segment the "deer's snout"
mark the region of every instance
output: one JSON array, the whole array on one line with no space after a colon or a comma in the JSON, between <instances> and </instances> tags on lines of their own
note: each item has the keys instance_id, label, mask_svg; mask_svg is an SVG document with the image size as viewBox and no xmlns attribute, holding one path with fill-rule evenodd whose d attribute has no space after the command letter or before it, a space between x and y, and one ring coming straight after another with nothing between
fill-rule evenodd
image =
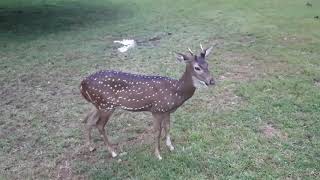
<instances>
[{"instance_id":1,"label":"deer's snout","mask_svg":"<svg viewBox=\"0 0 320 180\"><path fill-rule=\"evenodd\" d=\"M209 81L209 85L215 85L215 81L214 78L211 78Z\"/></svg>"},{"instance_id":2,"label":"deer's snout","mask_svg":"<svg viewBox=\"0 0 320 180\"><path fill-rule=\"evenodd\" d=\"M208 77L205 81L205 83L207 86L214 85L215 85L215 81L214 78L210 77L209 79Z\"/></svg>"}]
</instances>

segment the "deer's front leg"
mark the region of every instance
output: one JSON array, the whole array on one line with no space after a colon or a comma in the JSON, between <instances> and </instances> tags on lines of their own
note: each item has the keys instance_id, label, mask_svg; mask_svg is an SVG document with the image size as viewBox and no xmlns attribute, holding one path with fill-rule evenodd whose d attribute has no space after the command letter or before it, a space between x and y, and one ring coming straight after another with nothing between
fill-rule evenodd
<instances>
[{"instance_id":1,"label":"deer's front leg","mask_svg":"<svg viewBox=\"0 0 320 180\"><path fill-rule=\"evenodd\" d=\"M169 114L164 118L163 122L164 120L163 124L164 122L164 127L166 140L166 144L170 151L173 151L174 150L174 146L172 144L170 134L170 114Z\"/></svg>"},{"instance_id":2,"label":"deer's front leg","mask_svg":"<svg viewBox=\"0 0 320 180\"><path fill-rule=\"evenodd\" d=\"M160 160L162 160L162 158L160 154L160 142L162 127L163 115L159 113L160 114L156 113L151 114L153 115L154 119L154 135L155 149L155 153L156 157Z\"/></svg>"}]
</instances>

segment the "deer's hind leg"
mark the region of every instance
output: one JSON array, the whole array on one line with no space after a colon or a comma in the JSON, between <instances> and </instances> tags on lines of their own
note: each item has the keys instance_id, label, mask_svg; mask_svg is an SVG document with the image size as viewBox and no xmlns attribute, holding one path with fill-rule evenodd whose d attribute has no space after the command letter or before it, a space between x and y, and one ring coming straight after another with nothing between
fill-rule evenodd
<instances>
[{"instance_id":1,"label":"deer's hind leg","mask_svg":"<svg viewBox=\"0 0 320 180\"><path fill-rule=\"evenodd\" d=\"M84 119L84 121L86 124L86 144L89 148L89 152L90 150L91 152L95 150L95 148L92 143L92 135L91 137L92 128L96 126L96 124L98 121L99 120L99 116L98 112L96 108L93 108L87 115Z\"/></svg>"},{"instance_id":2,"label":"deer's hind leg","mask_svg":"<svg viewBox=\"0 0 320 180\"><path fill-rule=\"evenodd\" d=\"M112 110L108 111L99 111L99 119L97 123L96 122L96 127L97 127L101 136L108 151L111 153L112 157L116 157L117 155L114 149L113 149L111 144L107 136L105 129L105 127L107 123L110 118L110 117L114 111L115 110Z\"/></svg>"}]
</instances>

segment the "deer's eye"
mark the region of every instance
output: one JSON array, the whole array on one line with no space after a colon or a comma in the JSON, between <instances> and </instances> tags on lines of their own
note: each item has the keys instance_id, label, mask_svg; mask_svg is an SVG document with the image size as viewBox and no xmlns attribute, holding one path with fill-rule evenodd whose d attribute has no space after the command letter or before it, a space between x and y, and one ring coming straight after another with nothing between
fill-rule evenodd
<instances>
[{"instance_id":1,"label":"deer's eye","mask_svg":"<svg viewBox=\"0 0 320 180\"><path fill-rule=\"evenodd\" d=\"M195 67L193 68L197 71L198 71L202 70L198 67Z\"/></svg>"}]
</instances>

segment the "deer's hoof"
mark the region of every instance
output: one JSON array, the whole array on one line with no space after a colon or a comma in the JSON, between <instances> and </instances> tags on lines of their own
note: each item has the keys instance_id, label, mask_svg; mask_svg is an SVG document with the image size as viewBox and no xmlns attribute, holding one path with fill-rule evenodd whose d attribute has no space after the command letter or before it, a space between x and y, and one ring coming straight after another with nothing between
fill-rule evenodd
<instances>
[{"instance_id":1,"label":"deer's hoof","mask_svg":"<svg viewBox=\"0 0 320 180\"><path fill-rule=\"evenodd\" d=\"M174 148L171 141L170 136L168 136L167 135L166 144L170 151L173 151L174 149Z\"/></svg>"},{"instance_id":2,"label":"deer's hoof","mask_svg":"<svg viewBox=\"0 0 320 180\"><path fill-rule=\"evenodd\" d=\"M162 160L162 158L158 150L157 152L156 150L155 154L158 160Z\"/></svg>"},{"instance_id":3,"label":"deer's hoof","mask_svg":"<svg viewBox=\"0 0 320 180\"><path fill-rule=\"evenodd\" d=\"M91 152L92 152L96 150L97 149L91 146L89 148L90 153Z\"/></svg>"},{"instance_id":4,"label":"deer's hoof","mask_svg":"<svg viewBox=\"0 0 320 180\"><path fill-rule=\"evenodd\" d=\"M175 148L171 145L172 146L168 146L170 151L174 151Z\"/></svg>"},{"instance_id":5,"label":"deer's hoof","mask_svg":"<svg viewBox=\"0 0 320 180\"><path fill-rule=\"evenodd\" d=\"M111 153L111 154L113 158L117 157L117 152L116 154L113 150Z\"/></svg>"}]
</instances>

